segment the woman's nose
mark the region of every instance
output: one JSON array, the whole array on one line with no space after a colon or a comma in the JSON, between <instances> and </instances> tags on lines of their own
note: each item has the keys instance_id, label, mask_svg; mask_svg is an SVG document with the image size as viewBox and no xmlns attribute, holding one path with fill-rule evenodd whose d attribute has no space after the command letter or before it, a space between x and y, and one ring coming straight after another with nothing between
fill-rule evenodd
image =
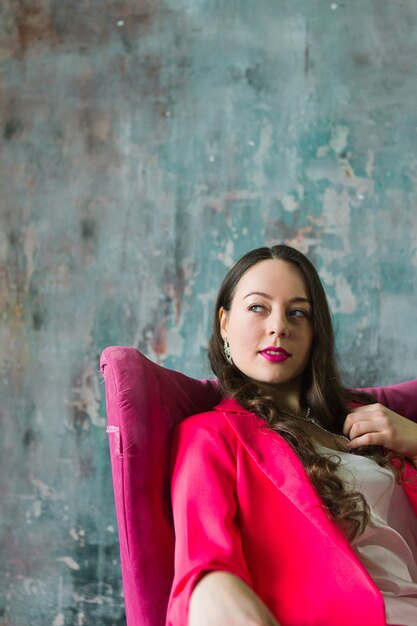
<instances>
[{"instance_id":1,"label":"woman's nose","mask_svg":"<svg viewBox=\"0 0 417 626\"><path fill-rule=\"evenodd\" d=\"M269 328L269 335L276 335L280 337L284 337L288 336L288 327L287 320L281 316L271 321Z\"/></svg>"}]
</instances>

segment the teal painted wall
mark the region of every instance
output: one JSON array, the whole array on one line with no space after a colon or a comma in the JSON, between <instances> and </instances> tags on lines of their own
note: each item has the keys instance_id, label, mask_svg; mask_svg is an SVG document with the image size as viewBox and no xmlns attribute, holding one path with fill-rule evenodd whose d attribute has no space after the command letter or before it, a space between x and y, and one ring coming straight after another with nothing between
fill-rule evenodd
<instances>
[{"instance_id":1,"label":"teal painted wall","mask_svg":"<svg viewBox=\"0 0 417 626\"><path fill-rule=\"evenodd\" d=\"M116 528L98 361L101 350L108 344L136 345L153 359L197 377L208 375L205 351L211 323L211 309L219 281L233 260L252 247L284 241L304 250L318 266L334 310L340 356L351 384L383 384L416 377L417 245L417 4L412 0L389 2L367 0L333 3L320 0L210 0L96 0L69 2L58 0L3 0L0 9L0 199L1 219L0 242L0 500L0 626L106 626L124 624Z\"/></svg>"}]
</instances>

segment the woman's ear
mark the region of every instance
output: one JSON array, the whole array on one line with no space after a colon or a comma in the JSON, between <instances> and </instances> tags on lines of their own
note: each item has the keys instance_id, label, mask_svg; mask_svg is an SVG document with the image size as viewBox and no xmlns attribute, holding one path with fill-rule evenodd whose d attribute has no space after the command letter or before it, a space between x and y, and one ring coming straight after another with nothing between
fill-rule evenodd
<instances>
[{"instance_id":1,"label":"woman's ear","mask_svg":"<svg viewBox=\"0 0 417 626\"><path fill-rule=\"evenodd\" d=\"M223 340L227 335L228 315L226 310L222 307L220 307L218 315L219 315L220 329L220 330Z\"/></svg>"}]
</instances>

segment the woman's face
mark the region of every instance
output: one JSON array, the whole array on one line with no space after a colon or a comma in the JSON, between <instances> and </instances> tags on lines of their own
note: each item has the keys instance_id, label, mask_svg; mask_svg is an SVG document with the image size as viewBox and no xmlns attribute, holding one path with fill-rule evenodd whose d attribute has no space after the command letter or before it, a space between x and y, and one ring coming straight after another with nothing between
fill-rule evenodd
<instances>
[{"instance_id":1,"label":"woman's face","mask_svg":"<svg viewBox=\"0 0 417 626\"><path fill-rule=\"evenodd\" d=\"M299 392L303 373L308 363L313 338L312 321L312 304L302 274L295 265L281 260L272 259L258 262L245 273L237 285L229 312L220 309L220 325L222 337L228 339L234 364L249 378L267 385L279 385L280 389Z\"/></svg>"}]
</instances>

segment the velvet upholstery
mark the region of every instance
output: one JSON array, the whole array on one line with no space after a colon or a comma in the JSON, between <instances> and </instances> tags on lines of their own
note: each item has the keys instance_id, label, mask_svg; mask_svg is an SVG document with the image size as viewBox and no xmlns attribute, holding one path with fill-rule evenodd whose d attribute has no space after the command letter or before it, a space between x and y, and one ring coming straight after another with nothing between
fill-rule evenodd
<instances>
[{"instance_id":1,"label":"velvet upholstery","mask_svg":"<svg viewBox=\"0 0 417 626\"><path fill-rule=\"evenodd\" d=\"M217 383L212 380L200 381L155 364L133 347L107 347L101 355L101 369L106 385L106 404L110 451L119 539L127 624L131 626L165 626L166 609L173 577L174 536L170 513L170 500L168 483L170 446L174 426L183 418L212 408L221 399ZM417 419L417 380L386 387L364 390L375 394L376 400L411 419Z\"/></svg>"},{"instance_id":2,"label":"velvet upholstery","mask_svg":"<svg viewBox=\"0 0 417 626\"><path fill-rule=\"evenodd\" d=\"M100 363L106 386L106 407L115 502L120 545L121 562L127 622L128 626L161 626L165 624L166 610L173 574L174 537L169 508L169 487L167 483L170 445L173 428L178 421L190 415L211 409L221 399L216 382L196 380L153 363L133 347L108 347L103 351Z\"/></svg>"}]
</instances>

